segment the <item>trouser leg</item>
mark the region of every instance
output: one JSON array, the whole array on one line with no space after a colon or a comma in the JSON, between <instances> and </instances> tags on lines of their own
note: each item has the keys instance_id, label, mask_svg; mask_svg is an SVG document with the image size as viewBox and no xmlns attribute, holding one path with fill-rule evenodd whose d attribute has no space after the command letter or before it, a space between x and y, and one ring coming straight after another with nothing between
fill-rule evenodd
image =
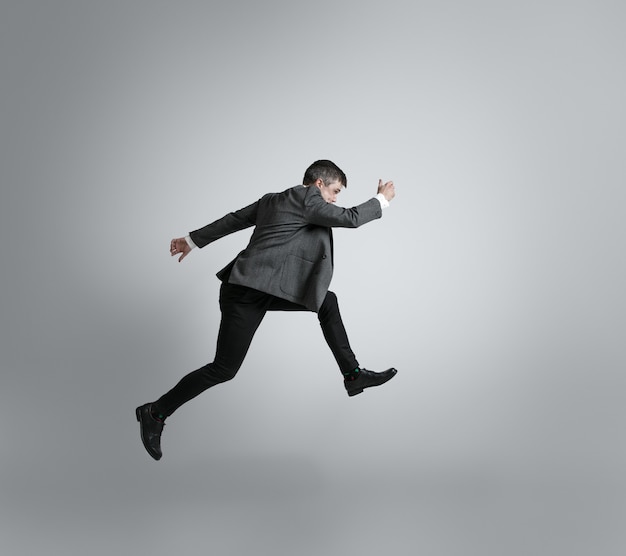
<instances>
[{"instance_id":1,"label":"trouser leg","mask_svg":"<svg viewBox=\"0 0 626 556\"><path fill-rule=\"evenodd\" d=\"M318 318L326 341L342 373L347 373L356 369L359 365L354 353L351 348L338 306L337 296L332 291L328 291L324 301L318 312Z\"/></svg>"},{"instance_id":2,"label":"trouser leg","mask_svg":"<svg viewBox=\"0 0 626 556\"><path fill-rule=\"evenodd\" d=\"M334 292L328 291L324 300L317 314L324 337L343 375L356 369L359 365L354 353L351 348L338 306L337 296ZM310 311L305 307L286 300L274 297L268 307L269 311Z\"/></svg>"},{"instance_id":3,"label":"trouser leg","mask_svg":"<svg viewBox=\"0 0 626 556\"><path fill-rule=\"evenodd\" d=\"M169 416L178 408L210 387L234 378L246 355L253 337L265 314L267 302L253 290L228 284L223 284L220 291L221 320L214 361L186 375L168 392L153 404L155 410L165 416Z\"/></svg>"}]
</instances>

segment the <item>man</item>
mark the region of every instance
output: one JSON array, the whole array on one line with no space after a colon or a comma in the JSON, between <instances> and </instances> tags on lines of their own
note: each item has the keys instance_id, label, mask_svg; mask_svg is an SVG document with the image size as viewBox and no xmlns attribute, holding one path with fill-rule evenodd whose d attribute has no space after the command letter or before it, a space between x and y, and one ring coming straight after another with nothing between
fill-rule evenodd
<instances>
[{"instance_id":1,"label":"man","mask_svg":"<svg viewBox=\"0 0 626 556\"><path fill-rule=\"evenodd\" d=\"M348 209L335 206L337 196L347 184L346 174L330 160L318 160L305 171L303 184L279 193L270 193L253 203L181 238L172 239L170 247L171 256L180 254L179 263L196 247L201 248L226 235L250 227L255 227L247 248L216 275L222 282L220 293L221 320L214 361L183 377L176 386L156 401L136 408L136 417L140 424L141 438L148 453L158 461L162 455L160 441L165 419L182 405L210 387L233 378L242 364L256 330L268 310L316 312L325 338L343 375L345 388L349 396L357 395L367 388L380 385L391 379L397 372L393 367L383 372L373 372L360 367L350 346L338 307L336 295L329 290L333 269L332 227L358 227L382 216L382 211L395 196L394 183L379 181L377 195L366 202Z\"/></svg>"}]
</instances>

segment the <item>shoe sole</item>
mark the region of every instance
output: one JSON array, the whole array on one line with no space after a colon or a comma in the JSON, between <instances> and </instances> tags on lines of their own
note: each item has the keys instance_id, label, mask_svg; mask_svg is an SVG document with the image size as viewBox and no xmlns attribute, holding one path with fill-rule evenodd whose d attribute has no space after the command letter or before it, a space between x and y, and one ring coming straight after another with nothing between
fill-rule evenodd
<instances>
[{"instance_id":1,"label":"shoe sole","mask_svg":"<svg viewBox=\"0 0 626 556\"><path fill-rule=\"evenodd\" d=\"M364 389L362 389L358 390L348 391L348 396L352 397L353 396L357 395L363 392Z\"/></svg>"}]
</instances>

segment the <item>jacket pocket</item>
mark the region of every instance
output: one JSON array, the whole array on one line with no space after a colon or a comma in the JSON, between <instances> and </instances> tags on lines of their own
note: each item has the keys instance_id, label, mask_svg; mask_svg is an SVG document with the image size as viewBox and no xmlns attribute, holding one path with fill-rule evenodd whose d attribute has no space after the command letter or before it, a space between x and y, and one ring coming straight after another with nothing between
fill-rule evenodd
<instances>
[{"instance_id":1,"label":"jacket pocket","mask_svg":"<svg viewBox=\"0 0 626 556\"><path fill-rule=\"evenodd\" d=\"M283 266L281 277L280 288L284 293L297 298L302 298L306 294L308 281L313 275L315 267L315 263L306 259L293 255L288 255Z\"/></svg>"}]
</instances>

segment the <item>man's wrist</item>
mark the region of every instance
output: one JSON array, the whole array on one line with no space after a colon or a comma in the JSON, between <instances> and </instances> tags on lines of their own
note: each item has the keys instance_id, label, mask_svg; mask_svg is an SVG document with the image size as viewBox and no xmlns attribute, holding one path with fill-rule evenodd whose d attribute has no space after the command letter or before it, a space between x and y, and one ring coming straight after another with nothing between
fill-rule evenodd
<instances>
[{"instance_id":1,"label":"man's wrist","mask_svg":"<svg viewBox=\"0 0 626 556\"><path fill-rule=\"evenodd\" d=\"M377 198L381 205L381 209L382 207L383 209L388 207L390 203L389 202L382 193L378 193L375 198Z\"/></svg>"},{"instance_id":2,"label":"man's wrist","mask_svg":"<svg viewBox=\"0 0 626 556\"><path fill-rule=\"evenodd\" d=\"M188 245L191 249L193 249L197 247L189 235L188 235L183 239L185 239Z\"/></svg>"}]
</instances>

